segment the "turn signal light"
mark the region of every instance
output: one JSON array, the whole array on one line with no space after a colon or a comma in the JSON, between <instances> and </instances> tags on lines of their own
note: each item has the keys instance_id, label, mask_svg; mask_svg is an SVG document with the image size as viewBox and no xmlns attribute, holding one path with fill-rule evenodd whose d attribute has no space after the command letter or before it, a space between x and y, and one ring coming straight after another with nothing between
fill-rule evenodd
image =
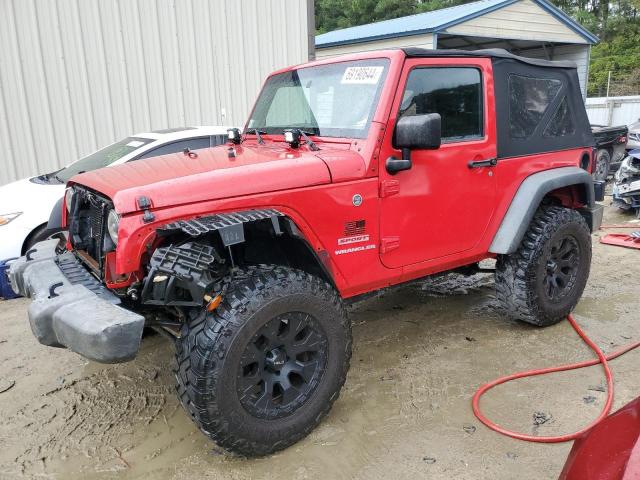
<instances>
[{"instance_id":1,"label":"turn signal light","mask_svg":"<svg viewBox=\"0 0 640 480\"><path fill-rule=\"evenodd\" d=\"M219 294L214 297L208 296L210 295L205 295L204 299L208 302L206 306L206 308L208 312L212 312L220 305L222 298L223 297Z\"/></svg>"}]
</instances>

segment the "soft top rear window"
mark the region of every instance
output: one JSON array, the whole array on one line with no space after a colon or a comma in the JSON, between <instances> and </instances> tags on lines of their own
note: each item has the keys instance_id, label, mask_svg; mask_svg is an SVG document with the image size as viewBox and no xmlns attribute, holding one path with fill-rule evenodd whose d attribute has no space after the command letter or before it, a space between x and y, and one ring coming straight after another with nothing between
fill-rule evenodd
<instances>
[{"instance_id":1,"label":"soft top rear window","mask_svg":"<svg viewBox=\"0 0 640 480\"><path fill-rule=\"evenodd\" d=\"M585 108L577 70L574 66L557 65L549 62L539 65L525 63L507 58L492 58L496 111L497 145L497 158L505 158L571 149L588 148L595 145Z\"/></svg>"},{"instance_id":2,"label":"soft top rear window","mask_svg":"<svg viewBox=\"0 0 640 480\"><path fill-rule=\"evenodd\" d=\"M532 135L560 90L562 86L562 81L555 79L536 78L512 74L509 78L509 96L510 136L514 138L526 138Z\"/></svg>"}]
</instances>

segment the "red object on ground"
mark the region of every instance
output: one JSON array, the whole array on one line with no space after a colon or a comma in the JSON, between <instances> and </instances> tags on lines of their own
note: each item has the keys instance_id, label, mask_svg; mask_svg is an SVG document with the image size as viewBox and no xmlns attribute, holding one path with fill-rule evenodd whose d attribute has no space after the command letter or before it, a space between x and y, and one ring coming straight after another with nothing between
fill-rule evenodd
<instances>
[{"instance_id":1,"label":"red object on ground","mask_svg":"<svg viewBox=\"0 0 640 480\"><path fill-rule=\"evenodd\" d=\"M600 242L606 244L625 247L630 248L640 249L640 232L634 232L631 235L614 233L606 235L600 238Z\"/></svg>"},{"instance_id":2,"label":"red object on ground","mask_svg":"<svg viewBox=\"0 0 640 480\"><path fill-rule=\"evenodd\" d=\"M640 479L640 399L639 397L601 422L575 441L561 474L558 480L635 480Z\"/></svg>"},{"instance_id":3,"label":"red object on ground","mask_svg":"<svg viewBox=\"0 0 640 480\"><path fill-rule=\"evenodd\" d=\"M480 387L473 397L473 410L476 417L489 428L504 435L521 440L540 443L557 443L576 440L561 474L558 480L640 480L640 397L609 417L614 393L613 378L608 362L640 346L640 342L631 343L607 355L589 338L576 322L572 315L568 315L567 319L575 331L597 355L598 359L559 366L521 372L501 377ZM558 436L533 436L508 430L492 422L481 412L479 404L481 396L495 386L520 378L588 367L599 364L603 366L607 382L607 400L599 417L588 426L574 433Z\"/></svg>"},{"instance_id":4,"label":"red object on ground","mask_svg":"<svg viewBox=\"0 0 640 480\"><path fill-rule=\"evenodd\" d=\"M582 339L597 355L598 359L559 366L520 372L498 378L480 387L476 392L472 400L473 411L476 417L489 428L504 435L521 440L540 443L559 443L574 440L581 436L606 418L611 408L614 390L612 373L607 362L631 350L640 347L640 342L634 342L608 355L604 354L600 348L593 342L579 326L571 314L568 314L567 319L575 331ZM496 386L516 379L588 367L599 364L603 365L607 383L607 400L599 417L586 427L574 433L558 436L535 436L512 431L499 426L484 416L480 409L479 404L480 399L487 391Z\"/></svg>"}]
</instances>

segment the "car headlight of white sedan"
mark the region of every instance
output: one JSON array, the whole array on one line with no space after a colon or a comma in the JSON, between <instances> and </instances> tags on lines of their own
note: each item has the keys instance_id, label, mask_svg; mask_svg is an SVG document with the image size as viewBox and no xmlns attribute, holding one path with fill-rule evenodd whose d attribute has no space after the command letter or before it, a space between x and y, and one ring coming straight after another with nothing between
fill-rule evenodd
<instances>
[{"instance_id":1,"label":"car headlight of white sedan","mask_svg":"<svg viewBox=\"0 0 640 480\"><path fill-rule=\"evenodd\" d=\"M65 203L67 211L68 212L72 211L71 210L71 206L74 193L74 192L72 188L67 188L65 194Z\"/></svg>"},{"instance_id":2,"label":"car headlight of white sedan","mask_svg":"<svg viewBox=\"0 0 640 480\"><path fill-rule=\"evenodd\" d=\"M22 215L23 212L13 212L15 213L0 214L0 226L3 226L8 224L12 221L14 220L21 215Z\"/></svg>"},{"instance_id":3,"label":"car headlight of white sedan","mask_svg":"<svg viewBox=\"0 0 640 480\"><path fill-rule=\"evenodd\" d=\"M109 213L107 219L107 230L110 237L114 244L117 245L118 241L118 232L120 217L113 208Z\"/></svg>"}]
</instances>

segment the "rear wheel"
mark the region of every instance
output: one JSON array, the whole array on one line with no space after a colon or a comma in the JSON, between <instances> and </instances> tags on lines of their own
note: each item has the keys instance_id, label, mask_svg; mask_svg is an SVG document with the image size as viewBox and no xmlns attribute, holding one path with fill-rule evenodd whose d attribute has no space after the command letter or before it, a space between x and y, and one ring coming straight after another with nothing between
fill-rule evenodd
<instances>
[{"instance_id":1,"label":"rear wheel","mask_svg":"<svg viewBox=\"0 0 640 480\"><path fill-rule=\"evenodd\" d=\"M223 302L214 312L194 311L189 322L183 326L176 352L178 368L176 372L178 394L183 405L204 434L226 449L247 456L265 455L287 447L307 435L327 413L336 399L345 380L351 353L351 329L341 300L335 291L322 280L303 272L287 268L261 266L244 271L226 279L228 285Z\"/></svg>"},{"instance_id":2,"label":"rear wheel","mask_svg":"<svg viewBox=\"0 0 640 480\"><path fill-rule=\"evenodd\" d=\"M598 181L605 181L608 177L611 159L610 155L608 151L604 149L597 150L596 163L593 175L594 179Z\"/></svg>"},{"instance_id":3,"label":"rear wheel","mask_svg":"<svg viewBox=\"0 0 640 480\"><path fill-rule=\"evenodd\" d=\"M538 326L546 326L554 324L566 317L573 309L581 297L590 271L591 253L591 243L590 232L584 218L575 210L554 206L545 206L537 211L517 251L512 254L498 256L496 267L496 283L497 299L512 318Z\"/></svg>"}]
</instances>

